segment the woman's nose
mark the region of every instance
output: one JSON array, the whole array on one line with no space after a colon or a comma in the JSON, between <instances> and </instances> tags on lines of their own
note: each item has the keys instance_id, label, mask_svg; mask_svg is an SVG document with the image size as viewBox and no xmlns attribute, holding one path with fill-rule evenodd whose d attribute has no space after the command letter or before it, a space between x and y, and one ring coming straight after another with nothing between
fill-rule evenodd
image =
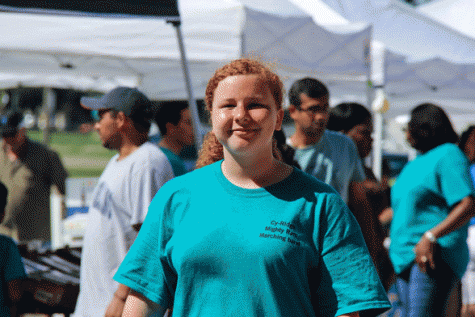
<instances>
[{"instance_id":1,"label":"woman's nose","mask_svg":"<svg viewBox=\"0 0 475 317\"><path fill-rule=\"evenodd\" d=\"M242 120L246 118L247 118L248 114L247 110L244 105L237 105L234 110L234 116L236 120Z\"/></svg>"}]
</instances>

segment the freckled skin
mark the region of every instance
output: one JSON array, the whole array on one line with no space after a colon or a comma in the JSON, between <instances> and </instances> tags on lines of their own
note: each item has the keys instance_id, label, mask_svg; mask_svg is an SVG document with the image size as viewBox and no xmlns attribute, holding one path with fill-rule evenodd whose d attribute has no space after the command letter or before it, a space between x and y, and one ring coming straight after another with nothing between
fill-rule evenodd
<instances>
[{"instance_id":1,"label":"freckled skin","mask_svg":"<svg viewBox=\"0 0 475 317\"><path fill-rule=\"evenodd\" d=\"M214 133L219 141L224 147L226 151L237 155L257 153L266 150L271 150L272 142L272 138L274 131L280 129L283 116L283 110L278 108L267 85L258 75L238 75L228 77L221 81L216 88L212 105L211 118Z\"/></svg>"}]
</instances>

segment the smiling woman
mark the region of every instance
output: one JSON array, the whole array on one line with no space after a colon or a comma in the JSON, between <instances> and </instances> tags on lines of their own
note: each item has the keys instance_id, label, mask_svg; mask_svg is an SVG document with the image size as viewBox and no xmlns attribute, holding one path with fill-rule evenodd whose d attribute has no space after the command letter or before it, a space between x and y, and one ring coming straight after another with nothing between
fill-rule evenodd
<instances>
[{"instance_id":1,"label":"smiling woman","mask_svg":"<svg viewBox=\"0 0 475 317\"><path fill-rule=\"evenodd\" d=\"M135 242L114 278L133 289L127 299L124 316L147 316L170 308L175 316L359 316L359 311L365 311L365 316L376 316L390 306L378 277L356 221L338 194L330 187L282 161L274 136L281 127L283 117L282 104L282 84L278 76L256 61L241 59L232 62L217 70L209 82L206 92L206 103L211 115L212 129L200 154L201 168L172 180L162 187L150 206L148 215Z\"/></svg>"}]
</instances>

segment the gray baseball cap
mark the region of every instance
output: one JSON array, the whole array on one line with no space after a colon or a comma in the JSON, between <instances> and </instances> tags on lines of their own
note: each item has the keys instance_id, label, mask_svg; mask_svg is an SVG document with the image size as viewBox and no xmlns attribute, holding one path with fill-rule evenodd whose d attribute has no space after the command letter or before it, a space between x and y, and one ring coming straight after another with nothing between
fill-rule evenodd
<instances>
[{"instance_id":1,"label":"gray baseball cap","mask_svg":"<svg viewBox=\"0 0 475 317\"><path fill-rule=\"evenodd\" d=\"M135 88L125 87L118 87L99 98L91 97L82 97L80 100L82 107L91 110L103 110L110 109L122 112L129 117L133 117L139 114L147 114L151 111L152 105L151 101L141 92Z\"/></svg>"}]
</instances>

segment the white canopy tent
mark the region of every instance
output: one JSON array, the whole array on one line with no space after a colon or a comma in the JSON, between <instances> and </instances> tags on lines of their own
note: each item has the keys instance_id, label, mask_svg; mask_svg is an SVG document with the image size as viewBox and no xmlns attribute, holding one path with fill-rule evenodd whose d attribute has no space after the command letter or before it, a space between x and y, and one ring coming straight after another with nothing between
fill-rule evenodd
<instances>
[{"instance_id":1,"label":"white canopy tent","mask_svg":"<svg viewBox=\"0 0 475 317\"><path fill-rule=\"evenodd\" d=\"M294 0L308 11L318 15L316 7L325 4L344 19L354 23L363 21L373 25L372 60L372 74L371 78L373 86L380 94L384 91L391 105L388 112L384 114L384 118L388 121L408 114L414 106L423 102L434 102L446 108L459 131L475 118L474 110L475 104L475 84L472 65L475 65L475 40L417 11L411 6L395 0ZM350 100L368 104L367 89L363 83L351 82L331 90L333 104ZM379 177L381 170L381 166L383 127L383 116L376 111L375 118L374 172Z\"/></svg>"},{"instance_id":2,"label":"white canopy tent","mask_svg":"<svg viewBox=\"0 0 475 317\"><path fill-rule=\"evenodd\" d=\"M115 83L128 82L139 87L151 98L157 100L187 99L174 30L163 21L151 19L105 19L90 17L54 16L8 13L0 13L0 25L3 35L0 39L0 71L11 75L58 78L72 77L89 78L91 82L104 81L104 90ZM334 28L325 28L315 24L310 16L285 0L252 1L248 0L201 1L183 0L179 4L186 51L195 97L203 98L205 85L216 68L233 59L243 56L254 56L273 64L288 86L293 79L308 74L340 81L360 80L366 73L364 51L370 40L371 28L365 24L351 24ZM77 87L72 79L71 88ZM58 82L51 80L51 87ZM85 86L79 81L79 89ZM39 81L43 85L45 80Z\"/></svg>"},{"instance_id":3,"label":"white canopy tent","mask_svg":"<svg viewBox=\"0 0 475 317\"><path fill-rule=\"evenodd\" d=\"M392 0L319 0L323 2L345 18L352 22L362 21L373 24L373 39L383 43L390 51L407 56L409 62L416 62L439 57L452 62L465 63L475 63L475 39L462 34L455 29L441 23L423 14L411 6L400 1Z\"/></svg>"},{"instance_id":4,"label":"white canopy tent","mask_svg":"<svg viewBox=\"0 0 475 317\"><path fill-rule=\"evenodd\" d=\"M345 18L353 22L364 21L373 25L373 40L382 43L387 51L405 56L406 60L386 58L384 71L384 79L382 83L391 103L391 108L385 117L390 118L403 114L408 113L415 103L408 106L407 100L437 102L444 106L448 106L450 115L464 113L469 117L475 113L462 105L475 100L475 77L473 65L475 65L475 37L468 36L451 27L420 12L411 6L395 0L319 0L326 4ZM421 6L421 10L429 5ZM460 102L461 106L455 106Z\"/></svg>"},{"instance_id":5,"label":"white canopy tent","mask_svg":"<svg viewBox=\"0 0 475 317\"><path fill-rule=\"evenodd\" d=\"M475 6L475 0L434 0L418 7L417 10L433 19L442 23L472 38L475 38L475 27L474 23L475 19L475 12L473 9Z\"/></svg>"}]
</instances>

